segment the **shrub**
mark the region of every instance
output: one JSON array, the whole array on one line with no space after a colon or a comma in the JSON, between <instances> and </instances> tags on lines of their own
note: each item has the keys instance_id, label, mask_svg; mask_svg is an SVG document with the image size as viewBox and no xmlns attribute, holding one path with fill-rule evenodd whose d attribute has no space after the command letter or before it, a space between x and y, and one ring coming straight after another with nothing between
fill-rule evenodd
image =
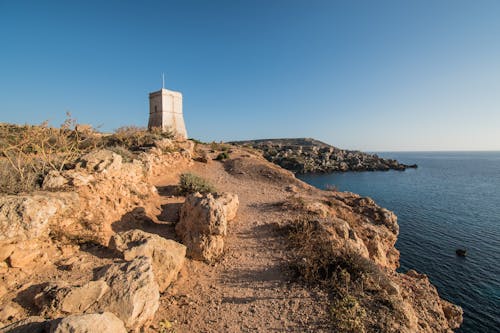
<instances>
[{"instance_id":1,"label":"shrub","mask_svg":"<svg viewBox=\"0 0 500 333\"><path fill-rule=\"evenodd\" d=\"M215 187L206 180L194 174L190 173L184 173L180 175L179 189L179 194L184 195L198 192L203 193L212 193L216 192Z\"/></svg>"},{"instance_id":2,"label":"shrub","mask_svg":"<svg viewBox=\"0 0 500 333\"><path fill-rule=\"evenodd\" d=\"M302 211L306 208L307 204L306 200L303 197L295 195L291 195L283 202L281 204L284 209L295 211Z\"/></svg>"},{"instance_id":3,"label":"shrub","mask_svg":"<svg viewBox=\"0 0 500 333\"><path fill-rule=\"evenodd\" d=\"M117 129L114 134L104 137L104 145L107 147L121 146L133 151L139 151L154 146L155 141L160 140L165 138L172 139L175 134L171 131L163 131L159 128L154 128L150 130L141 127L133 126L125 126Z\"/></svg>"},{"instance_id":4,"label":"shrub","mask_svg":"<svg viewBox=\"0 0 500 333\"><path fill-rule=\"evenodd\" d=\"M224 152L219 153L216 158L216 160L221 161L223 161L230 158L229 153L226 151L222 151Z\"/></svg>"},{"instance_id":5,"label":"shrub","mask_svg":"<svg viewBox=\"0 0 500 333\"><path fill-rule=\"evenodd\" d=\"M295 253L298 260L292 264L294 268L305 282L311 284L322 284L336 291L348 292L354 288L361 289L368 284L372 285L377 284L374 288L386 284L387 279L378 266L372 261L351 250L344 248L339 249L332 246L332 243L325 231L321 229L321 223L327 223L309 215L303 216L292 222L288 228L288 238L291 246Z\"/></svg>"},{"instance_id":6,"label":"shrub","mask_svg":"<svg viewBox=\"0 0 500 333\"><path fill-rule=\"evenodd\" d=\"M21 162L22 164L18 166L21 169L14 169L10 163L4 159L5 160L0 160L0 193L12 194L16 194L24 192L30 192L39 189L43 179L43 175L35 169L28 167L30 163Z\"/></svg>"},{"instance_id":7,"label":"shrub","mask_svg":"<svg viewBox=\"0 0 500 333\"><path fill-rule=\"evenodd\" d=\"M340 295L333 301L330 310L333 327L337 332L356 333L361 333L365 332L364 323L366 319L366 312L355 297L350 295Z\"/></svg>"},{"instance_id":8,"label":"shrub","mask_svg":"<svg viewBox=\"0 0 500 333\"><path fill-rule=\"evenodd\" d=\"M45 122L39 125L26 125L22 126L6 124L0 125L0 157L3 176L0 187L0 191L7 193L29 192L38 188L45 175L51 170L60 171L74 164L77 159L82 153L82 143L86 142L89 149L93 147L89 142L88 134L80 133L76 127L76 123L68 112L66 121L58 128L51 127Z\"/></svg>"}]
</instances>

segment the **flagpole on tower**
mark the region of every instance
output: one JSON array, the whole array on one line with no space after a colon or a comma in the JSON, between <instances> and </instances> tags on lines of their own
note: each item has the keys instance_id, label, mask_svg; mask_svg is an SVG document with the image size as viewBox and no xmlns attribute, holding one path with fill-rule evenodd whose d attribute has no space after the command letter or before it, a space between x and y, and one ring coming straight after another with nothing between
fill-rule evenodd
<instances>
[{"instance_id":1,"label":"flagpole on tower","mask_svg":"<svg viewBox=\"0 0 500 333\"><path fill-rule=\"evenodd\" d=\"M165 89L165 86L164 73L162 73L162 89Z\"/></svg>"}]
</instances>

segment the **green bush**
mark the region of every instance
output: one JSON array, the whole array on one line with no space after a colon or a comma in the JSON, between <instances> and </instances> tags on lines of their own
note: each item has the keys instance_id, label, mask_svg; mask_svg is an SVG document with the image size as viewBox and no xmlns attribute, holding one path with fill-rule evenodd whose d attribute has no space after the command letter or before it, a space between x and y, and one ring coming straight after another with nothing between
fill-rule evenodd
<instances>
[{"instance_id":1,"label":"green bush","mask_svg":"<svg viewBox=\"0 0 500 333\"><path fill-rule=\"evenodd\" d=\"M184 173L180 175L180 180L178 190L179 194L185 195L198 192L203 193L212 193L216 192L215 187L206 180L194 174L190 173Z\"/></svg>"},{"instance_id":2,"label":"green bush","mask_svg":"<svg viewBox=\"0 0 500 333\"><path fill-rule=\"evenodd\" d=\"M222 151L224 152L219 153L216 158L216 160L221 161L225 160L230 158L229 153L226 151Z\"/></svg>"}]
</instances>

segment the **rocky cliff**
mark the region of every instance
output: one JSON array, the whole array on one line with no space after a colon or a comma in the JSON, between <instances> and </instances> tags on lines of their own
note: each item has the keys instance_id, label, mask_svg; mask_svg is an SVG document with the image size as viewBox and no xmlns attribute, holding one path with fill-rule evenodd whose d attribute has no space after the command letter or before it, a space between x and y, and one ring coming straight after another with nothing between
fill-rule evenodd
<instances>
[{"instance_id":1,"label":"rocky cliff","mask_svg":"<svg viewBox=\"0 0 500 333\"><path fill-rule=\"evenodd\" d=\"M462 322L462 309L440 298L426 276L413 271L398 274L399 253L394 246L399 230L396 216L370 199L352 193L318 190L296 179L292 173L267 161L251 149L237 147L226 151L228 159L216 161L220 152L207 145L163 140L131 161L125 161L117 154L107 150L97 150L80 157L73 168L45 175L43 190L30 194L0 196L0 324L6 325L0 332L208 332L286 331L295 332L450 332ZM217 193L182 195L176 191L180 173L195 173L216 186Z\"/></svg>"},{"instance_id":2,"label":"rocky cliff","mask_svg":"<svg viewBox=\"0 0 500 333\"><path fill-rule=\"evenodd\" d=\"M369 154L358 151L354 151L341 149L311 138L298 138L296 139L268 139L230 142L233 144L251 147L262 151L264 156L267 160L296 173L303 173L314 172L319 173L326 172L369 171L405 170L407 168L416 168L416 165L406 165L391 159L384 159L374 154Z\"/></svg>"}]
</instances>

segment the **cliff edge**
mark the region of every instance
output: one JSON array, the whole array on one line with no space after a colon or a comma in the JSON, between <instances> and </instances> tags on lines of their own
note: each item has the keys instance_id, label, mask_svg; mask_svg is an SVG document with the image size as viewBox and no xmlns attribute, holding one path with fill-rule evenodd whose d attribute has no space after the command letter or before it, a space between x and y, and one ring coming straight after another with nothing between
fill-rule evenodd
<instances>
[{"instance_id":1,"label":"cliff edge","mask_svg":"<svg viewBox=\"0 0 500 333\"><path fill-rule=\"evenodd\" d=\"M125 332L265 332L276 331L299 332L451 332L462 322L462 309L440 298L426 276L413 271L398 274L399 253L394 246L399 230L396 216L370 199L352 193L319 190L296 179L293 173L269 162L251 148L196 144L190 141L178 142L164 139L129 159L106 149L97 149L86 154L64 170L47 174L39 192L0 196L0 312L1 332L66 332L108 331Z\"/></svg>"}]
</instances>

